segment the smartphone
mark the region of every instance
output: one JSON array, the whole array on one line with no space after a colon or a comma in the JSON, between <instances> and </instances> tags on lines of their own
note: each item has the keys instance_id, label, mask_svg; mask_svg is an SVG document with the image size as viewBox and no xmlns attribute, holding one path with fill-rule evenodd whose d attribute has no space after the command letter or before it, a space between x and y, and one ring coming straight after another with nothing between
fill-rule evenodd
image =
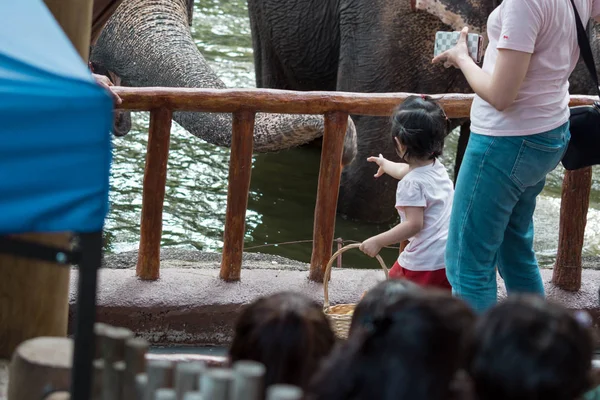
<instances>
[{"instance_id":1,"label":"smartphone","mask_svg":"<svg viewBox=\"0 0 600 400\"><path fill-rule=\"evenodd\" d=\"M460 37L460 32L457 31L453 32L438 31L435 38L434 57L454 47L457 43ZM468 33L467 44L470 56L477 63L481 62L483 55L483 38L481 35L473 33Z\"/></svg>"}]
</instances>

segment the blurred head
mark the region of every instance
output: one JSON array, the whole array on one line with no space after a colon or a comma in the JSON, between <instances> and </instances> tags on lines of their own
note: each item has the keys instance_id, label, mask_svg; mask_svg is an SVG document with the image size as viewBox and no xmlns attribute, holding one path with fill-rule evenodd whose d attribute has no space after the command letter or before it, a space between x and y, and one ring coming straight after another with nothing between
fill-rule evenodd
<instances>
[{"instance_id":1,"label":"blurred head","mask_svg":"<svg viewBox=\"0 0 600 400\"><path fill-rule=\"evenodd\" d=\"M449 124L444 111L440 105L429 96L410 96L395 110L392 116L392 126L391 133L394 146L402 161L409 163L413 160L433 160L442 155L445 138L449 132Z\"/></svg>"},{"instance_id":2,"label":"blurred head","mask_svg":"<svg viewBox=\"0 0 600 400\"><path fill-rule=\"evenodd\" d=\"M461 363L460 343L465 333L471 328L476 317L466 304L446 293L424 291L419 295L402 297L386 307L371 323L357 329L346 342L337 347L316 376L309 391L313 400L413 399L446 400L450 397L450 384Z\"/></svg>"},{"instance_id":3,"label":"blurred head","mask_svg":"<svg viewBox=\"0 0 600 400\"><path fill-rule=\"evenodd\" d=\"M388 279L377 284L375 287L368 291L358 304L353 314L350 330L350 335L360 327L365 327L368 323L372 322L375 317L382 314L384 309L395 302L402 297L417 293L421 293L423 289L419 286L410 281L403 279Z\"/></svg>"},{"instance_id":4,"label":"blurred head","mask_svg":"<svg viewBox=\"0 0 600 400\"><path fill-rule=\"evenodd\" d=\"M593 343L587 314L576 315L560 306L547 302L541 297L530 295L515 295L494 307L481 317L467 343L467 369L479 400L504 399L527 400L540 399L549 400L576 399L588 389L593 349Z\"/></svg>"},{"instance_id":5,"label":"blurred head","mask_svg":"<svg viewBox=\"0 0 600 400\"><path fill-rule=\"evenodd\" d=\"M243 311L235 325L233 341L229 353L232 362L240 360L250 360L260 362L266 366L265 387L279 383L292 384L304 389L324 358L329 354L335 342L335 337L320 306L305 296L297 293L285 292L257 299Z\"/></svg>"}]
</instances>

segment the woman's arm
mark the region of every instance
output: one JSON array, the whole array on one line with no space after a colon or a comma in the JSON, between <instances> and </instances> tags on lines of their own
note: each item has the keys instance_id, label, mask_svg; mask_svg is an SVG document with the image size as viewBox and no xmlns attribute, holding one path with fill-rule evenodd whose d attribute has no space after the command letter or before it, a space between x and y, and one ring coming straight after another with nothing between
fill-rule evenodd
<instances>
[{"instance_id":1,"label":"woman's arm","mask_svg":"<svg viewBox=\"0 0 600 400\"><path fill-rule=\"evenodd\" d=\"M360 250L371 257L375 257L380 251L384 247L401 242L414 236L423 229L424 217L423 218L424 208L422 207L405 207L405 212L406 220L387 231L372 237L364 241L360 246Z\"/></svg>"},{"instance_id":2,"label":"woman's arm","mask_svg":"<svg viewBox=\"0 0 600 400\"><path fill-rule=\"evenodd\" d=\"M531 57L530 53L515 50L499 49L493 75L484 72L473 60L469 55L467 45L468 28L463 28L458 44L454 48L443 53L433 59L433 63L443 62L446 67L452 66L461 69L473 91L479 96L499 111L503 111L512 105L516 98L528 70Z\"/></svg>"}]
</instances>

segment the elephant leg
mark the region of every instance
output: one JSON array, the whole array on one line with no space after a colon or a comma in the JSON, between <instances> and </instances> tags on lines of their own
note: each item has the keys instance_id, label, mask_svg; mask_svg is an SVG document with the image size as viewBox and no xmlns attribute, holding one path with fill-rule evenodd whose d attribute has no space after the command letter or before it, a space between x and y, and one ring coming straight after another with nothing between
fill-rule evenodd
<instances>
[{"instance_id":1,"label":"elephant leg","mask_svg":"<svg viewBox=\"0 0 600 400\"><path fill-rule=\"evenodd\" d=\"M457 178L459 173L459 171L466 149L470 135L470 120L461 125L459 138L457 146L455 163L454 172L454 182L456 183Z\"/></svg>"}]
</instances>

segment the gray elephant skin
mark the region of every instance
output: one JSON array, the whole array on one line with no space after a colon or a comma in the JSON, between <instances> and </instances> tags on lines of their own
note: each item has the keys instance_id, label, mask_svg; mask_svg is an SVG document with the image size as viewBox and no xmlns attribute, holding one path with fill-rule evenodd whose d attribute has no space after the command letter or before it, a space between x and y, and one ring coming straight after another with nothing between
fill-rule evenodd
<instances>
[{"instance_id":1,"label":"gray elephant skin","mask_svg":"<svg viewBox=\"0 0 600 400\"><path fill-rule=\"evenodd\" d=\"M297 90L332 90L356 92L466 93L471 91L460 71L431 64L435 31L457 30L468 24L472 31L484 33L488 14L500 3L496 0L247 0L252 33L257 87ZM191 39L188 24L188 8L185 0L125 0L105 27L92 53L92 60L118 75L125 85L223 88L224 84L210 68ZM344 168L337 211L346 218L379 223L390 221L397 216L393 207L396 182L388 177L372 178L376 167L366 162L367 157L381 153L392 160L395 156L389 133L389 119L380 117L352 116L346 138L344 165L356 155L356 159ZM306 143L322 135L324 121L318 116L259 115L255 130L255 147L257 151L275 151ZM174 118L191 133L211 143L229 147L231 139L231 119L228 115L196 113L176 113ZM593 94L593 86L581 64L572 77L572 93ZM468 137L468 121L454 121L454 125L463 124L460 145L464 150ZM597 25L592 48L600 55Z\"/></svg>"}]
</instances>

